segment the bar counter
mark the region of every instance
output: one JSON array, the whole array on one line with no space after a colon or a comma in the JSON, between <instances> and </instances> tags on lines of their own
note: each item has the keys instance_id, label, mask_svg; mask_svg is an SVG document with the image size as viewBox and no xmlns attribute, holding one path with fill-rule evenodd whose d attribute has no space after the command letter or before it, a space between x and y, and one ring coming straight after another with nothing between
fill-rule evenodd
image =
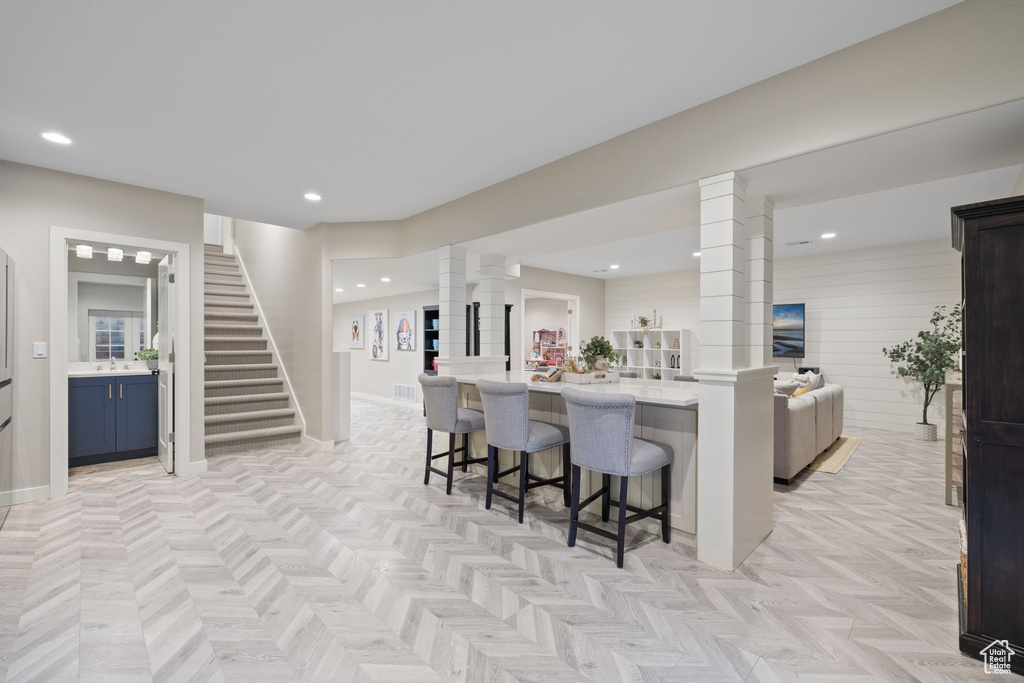
<instances>
[{"instance_id":1,"label":"bar counter","mask_svg":"<svg viewBox=\"0 0 1024 683\"><path fill-rule=\"evenodd\" d=\"M582 385L563 382L530 381L535 373L526 370L491 374L457 374L460 406L483 410L475 384L480 379L504 382L521 382L528 385L530 392L530 418L568 426L565 405L559 393L567 386L599 393L628 393L636 396L635 436L669 444L673 447L671 524L676 533L672 539L696 545L696 523L697 411L699 400L698 383L634 379L621 379L616 383ZM629 503L647 508L660 503L660 472L655 472L630 481ZM556 449L531 456L530 472L547 477L558 476L561 472L560 456ZM595 473L585 474L582 482L583 498L600 487L601 476ZM484 433L473 434L470 443L475 458L486 453ZM512 454L499 450L499 470L513 466ZM656 532L656 522L646 521L637 525ZM517 484L516 474L501 480L510 485ZM600 514L600 503L595 501L588 510ZM486 471L482 465L474 465L474 469L482 474ZM553 498L549 504L557 508L562 504ZM545 488L536 490L532 495L542 492L547 495Z\"/></svg>"}]
</instances>

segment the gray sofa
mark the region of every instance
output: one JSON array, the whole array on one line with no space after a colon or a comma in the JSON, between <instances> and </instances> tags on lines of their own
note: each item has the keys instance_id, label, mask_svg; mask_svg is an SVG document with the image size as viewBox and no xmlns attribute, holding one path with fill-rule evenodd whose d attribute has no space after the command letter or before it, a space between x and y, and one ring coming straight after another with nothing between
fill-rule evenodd
<instances>
[{"instance_id":1,"label":"gray sofa","mask_svg":"<svg viewBox=\"0 0 1024 683\"><path fill-rule=\"evenodd\" d=\"M795 397L776 394L774 398L774 477L776 482L786 484L842 435L844 415L844 396L842 387L834 384L826 384L820 388Z\"/></svg>"}]
</instances>

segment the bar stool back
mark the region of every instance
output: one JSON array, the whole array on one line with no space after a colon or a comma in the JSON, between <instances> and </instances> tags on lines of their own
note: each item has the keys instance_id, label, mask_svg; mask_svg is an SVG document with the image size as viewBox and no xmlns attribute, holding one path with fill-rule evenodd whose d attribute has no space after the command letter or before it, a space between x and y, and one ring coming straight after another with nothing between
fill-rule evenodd
<instances>
[{"instance_id":1,"label":"bar stool back","mask_svg":"<svg viewBox=\"0 0 1024 683\"><path fill-rule=\"evenodd\" d=\"M633 371L621 371L618 373L620 378L638 378L639 376L637 372Z\"/></svg>"},{"instance_id":2,"label":"bar stool back","mask_svg":"<svg viewBox=\"0 0 1024 683\"><path fill-rule=\"evenodd\" d=\"M426 463L425 467L424 484L428 485L431 471L446 478L446 493L451 495L454 467L460 464L464 473L470 464L487 462L487 458L469 459L468 434L484 430L484 415L479 411L458 407L457 382L455 378L450 376L432 376L422 373L418 377L423 395L427 429ZM447 452L432 455L433 431L445 432L449 434L449 447ZM447 456L448 464L446 471L433 467L432 461ZM462 444L460 448L455 447L456 435L462 435ZM458 451L462 453L462 460L456 462L455 455Z\"/></svg>"},{"instance_id":3,"label":"bar stool back","mask_svg":"<svg viewBox=\"0 0 1024 683\"><path fill-rule=\"evenodd\" d=\"M635 396L628 394L603 394L567 387L561 391L567 410L571 437L573 441L572 460L572 493L570 526L568 545L574 547L579 527L617 541L617 567L623 567L626 524L649 517L660 519L663 542L670 542L669 508L671 479L670 472L673 453L671 446L634 437ZM661 468L661 504L646 510L627 504L628 477L650 473ZM602 520L608 521L610 504L619 508L617 534L579 521L579 511L598 498L602 498ZM579 501L581 466L602 474L602 488L583 501ZM620 477L619 501L610 499L610 479L613 474Z\"/></svg>"},{"instance_id":4,"label":"bar stool back","mask_svg":"<svg viewBox=\"0 0 1024 683\"><path fill-rule=\"evenodd\" d=\"M529 419L528 386L524 383L511 383L490 381L481 379L476 384L481 397L486 418L486 436L488 444L488 480L486 508L490 509L493 495L498 495L518 504L518 522L523 523L526 492L530 489L545 485L555 486L563 490L563 502L567 507L570 501L569 480L569 429L563 426ZM529 454L554 448L562 445L563 475L545 480L529 473ZM519 496L513 496L495 488L497 482L501 477L519 471ZM504 449L519 453L519 464L502 472L497 471L497 449Z\"/></svg>"}]
</instances>

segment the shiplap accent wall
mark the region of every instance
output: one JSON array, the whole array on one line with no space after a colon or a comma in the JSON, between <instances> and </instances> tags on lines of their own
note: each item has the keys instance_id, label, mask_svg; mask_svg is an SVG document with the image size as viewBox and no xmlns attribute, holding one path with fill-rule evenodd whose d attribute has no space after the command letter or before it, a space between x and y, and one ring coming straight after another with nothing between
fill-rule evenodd
<instances>
[{"instance_id":1,"label":"shiplap accent wall","mask_svg":"<svg viewBox=\"0 0 1024 683\"><path fill-rule=\"evenodd\" d=\"M935 305L953 306L960 300L960 258L946 240L910 244L778 260L775 264L774 303L806 303L807 356L799 365L821 367L828 381L844 386L846 425L882 428L910 432L920 418L921 392L891 375L889 362L881 355L881 348L909 339L926 326ZM656 307L666 326L690 327L699 340L699 287L697 269L606 281L606 329L628 328L631 312L645 313ZM941 435L944 421L942 394L938 395L929 412L929 421L937 422ZM793 360L778 359L782 374L793 371ZM694 367L699 367L699 344L693 345Z\"/></svg>"}]
</instances>

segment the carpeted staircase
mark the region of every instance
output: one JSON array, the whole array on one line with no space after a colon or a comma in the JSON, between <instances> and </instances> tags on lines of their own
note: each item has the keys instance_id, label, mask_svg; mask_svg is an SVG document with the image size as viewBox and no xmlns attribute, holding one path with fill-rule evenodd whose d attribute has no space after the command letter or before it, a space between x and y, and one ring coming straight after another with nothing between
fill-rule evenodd
<instances>
[{"instance_id":1,"label":"carpeted staircase","mask_svg":"<svg viewBox=\"0 0 1024 683\"><path fill-rule=\"evenodd\" d=\"M242 452L274 445L297 442L301 433L278 367L273 360L246 283L234 255L224 254L221 246L205 245L204 261L205 303L205 444L207 455Z\"/></svg>"}]
</instances>

